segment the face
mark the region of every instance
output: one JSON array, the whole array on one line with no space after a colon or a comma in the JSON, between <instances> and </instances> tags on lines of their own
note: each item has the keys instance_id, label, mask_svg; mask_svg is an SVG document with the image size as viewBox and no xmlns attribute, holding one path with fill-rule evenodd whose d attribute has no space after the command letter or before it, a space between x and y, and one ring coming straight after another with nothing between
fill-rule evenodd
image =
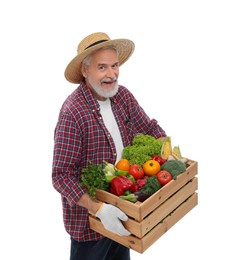
<instances>
[{"instance_id":1,"label":"face","mask_svg":"<svg viewBox=\"0 0 226 260\"><path fill-rule=\"evenodd\" d=\"M118 84L117 80L119 75L119 64L117 52L113 49L102 49L94 53L91 58L88 66L83 64L82 67L82 72L84 77L86 81L87 86L90 88L94 95L98 100L105 100L105 99L113 96L117 93L118 89Z\"/></svg>"}]
</instances>

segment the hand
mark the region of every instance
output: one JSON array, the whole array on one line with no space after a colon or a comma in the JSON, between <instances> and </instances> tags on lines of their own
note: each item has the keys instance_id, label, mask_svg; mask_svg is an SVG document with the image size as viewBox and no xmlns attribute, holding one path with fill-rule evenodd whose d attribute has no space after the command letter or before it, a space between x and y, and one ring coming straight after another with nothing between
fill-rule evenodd
<instances>
[{"instance_id":1,"label":"hand","mask_svg":"<svg viewBox=\"0 0 226 260\"><path fill-rule=\"evenodd\" d=\"M97 210L96 217L98 217L100 219L105 228L106 229L118 235L122 236L126 236L130 235L130 232L124 228L124 227L121 221L127 221L128 219L127 215L124 213L118 208L114 206L109 204L103 203L98 211Z\"/></svg>"}]
</instances>

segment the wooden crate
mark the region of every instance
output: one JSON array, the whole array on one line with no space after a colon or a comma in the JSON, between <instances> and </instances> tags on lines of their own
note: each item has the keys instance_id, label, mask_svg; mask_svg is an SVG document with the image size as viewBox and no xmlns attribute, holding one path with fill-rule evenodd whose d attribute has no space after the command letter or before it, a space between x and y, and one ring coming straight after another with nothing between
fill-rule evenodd
<instances>
[{"instance_id":1,"label":"wooden crate","mask_svg":"<svg viewBox=\"0 0 226 260\"><path fill-rule=\"evenodd\" d=\"M90 227L97 232L118 242L142 254L146 250L170 228L192 209L198 204L198 193L196 192L198 188L198 179L196 176L198 173L197 161L188 160L186 171L177 177L177 179L171 181L146 200L143 202L139 202L133 203L122 199L108 192L100 190L97 191L97 198L101 201L114 205L121 209L124 213L128 215L129 220L123 224L131 233L131 236L119 236L106 230L100 221L96 218L90 215L89 217Z\"/></svg>"}]
</instances>

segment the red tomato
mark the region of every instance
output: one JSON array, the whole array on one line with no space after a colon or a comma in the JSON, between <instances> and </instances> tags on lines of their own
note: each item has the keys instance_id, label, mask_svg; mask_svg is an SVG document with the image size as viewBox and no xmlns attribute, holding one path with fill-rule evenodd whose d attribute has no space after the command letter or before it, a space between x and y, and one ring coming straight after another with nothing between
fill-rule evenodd
<instances>
[{"instance_id":1,"label":"red tomato","mask_svg":"<svg viewBox=\"0 0 226 260\"><path fill-rule=\"evenodd\" d=\"M154 160L158 162L159 162L160 165L164 164L167 160L162 158L161 156L152 156L152 160Z\"/></svg>"},{"instance_id":2,"label":"red tomato","mask_svg":"<svg viewBox=\"0 0 226 260\"><path fill-rule=\"evenodd\" d=\"M138 164L134 164L130 166L129 170L129 174L131 175L136 179L140 179L144 176L144 172L143 168L139 165Z\"/></svg>"},{"instance_id":3,"label":"red tomato","mask_svg":"<svg viewBox=\"0 0 226 260\"><path fill-rule=\"evenodd\" d=\"M168 182L172 180L172 176L169 172L165 170L163 170L159 171L156 175L157 179L161 185L162 186L163 186L168 183Z\"/></svg>"}]
</instances>

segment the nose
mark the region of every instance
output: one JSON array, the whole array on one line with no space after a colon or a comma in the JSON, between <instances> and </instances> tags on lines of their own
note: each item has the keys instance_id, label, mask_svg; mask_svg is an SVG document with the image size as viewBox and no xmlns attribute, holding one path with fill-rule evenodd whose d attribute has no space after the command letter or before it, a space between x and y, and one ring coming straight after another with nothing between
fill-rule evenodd
<instances>
[{"instance_id":1,"label":"nose","mask_svg":"<svg viewBox=\"0 0 226 260\"><path fill-rule=\"evenodd\" d=\"M114 79L112 78L117 78L117 71L116 70L112 68L108 68L106 75L106 77L110 78Z\"/></svg>"}]
</instances>

